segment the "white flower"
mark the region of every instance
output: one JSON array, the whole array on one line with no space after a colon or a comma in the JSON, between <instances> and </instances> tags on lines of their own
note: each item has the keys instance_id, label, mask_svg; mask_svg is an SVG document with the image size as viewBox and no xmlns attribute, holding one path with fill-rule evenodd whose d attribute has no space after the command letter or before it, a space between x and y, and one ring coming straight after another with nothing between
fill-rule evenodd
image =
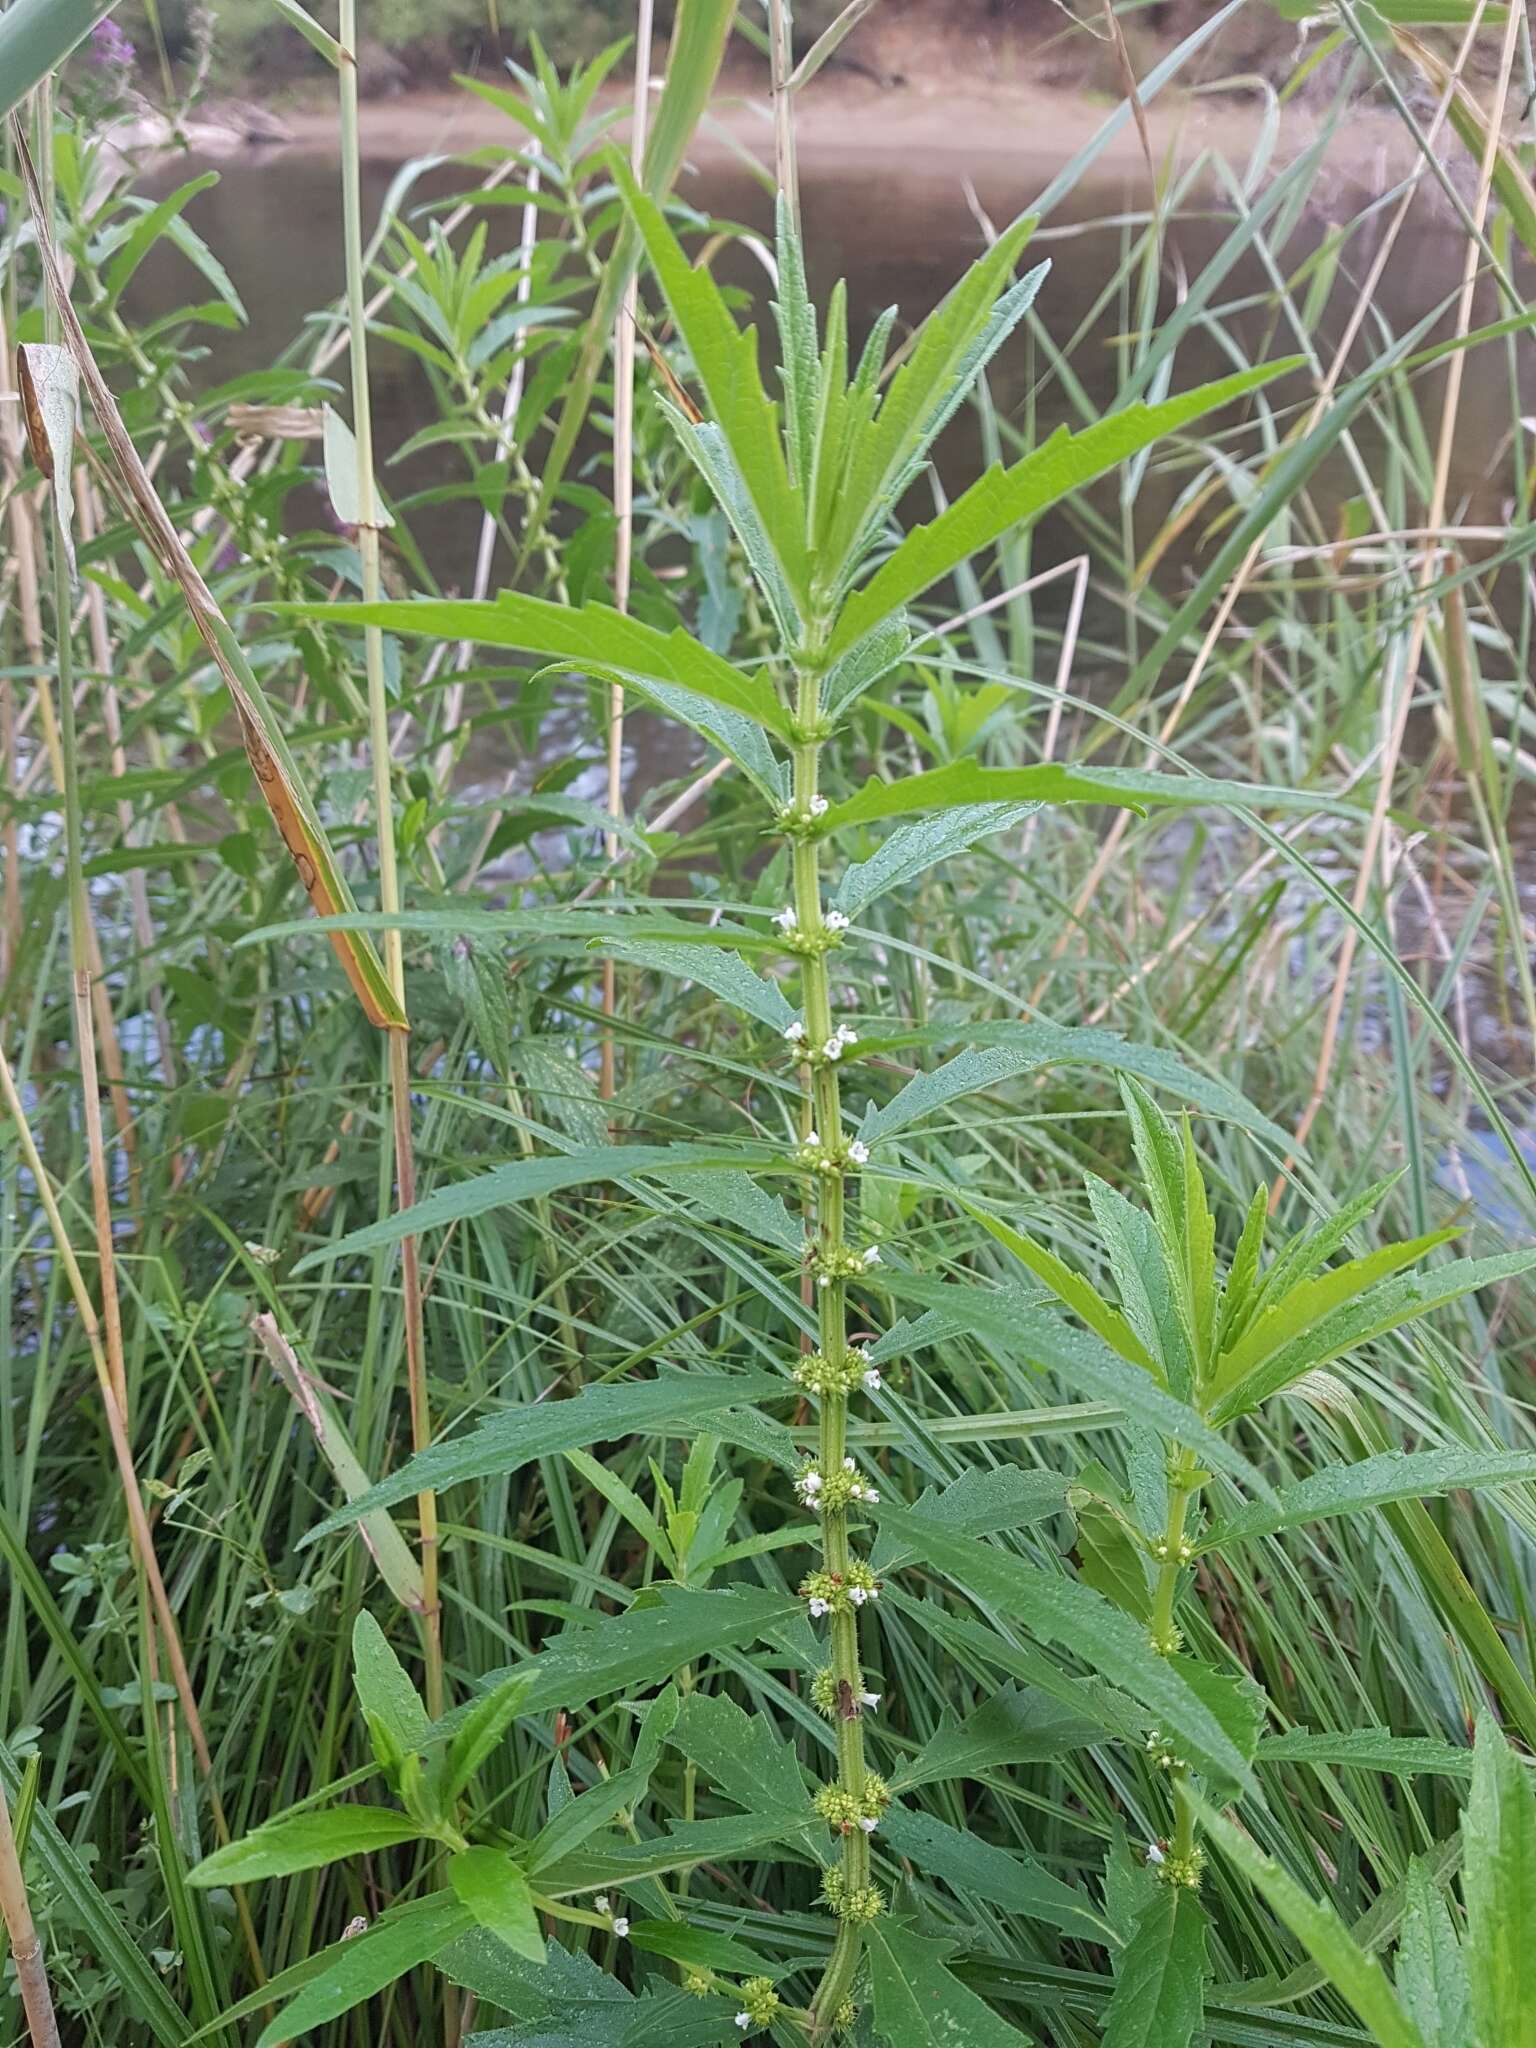
<instances>
[{"instance_id":1,"label":"white flower","mask_svg":"<svg viewBox=\"0 0 1536 2048\"><path fill-rule=\"evenodd\" d=\"M878 1601L879 1595L879 1586L872 1586L868 1591L867 1596L870 1601Z\"/></svg>"},{"instance_id":2,"label":"white flower","mask_svg":"<svg viewBox=\"0 0 1536 2048\"><path fill-rule=\"evenodd\" d=\"M825 815L830 807L829 800L823 795L818 794L809 799L808 812L813 817L819 817Z\"/></svg>"},{"instance_id":3,"label":"white flower","mask_svg":"<svg viewBox=\"0 0 1536 2048\"><path fill-rule=\"evenodd\" d=\"M883 1383L881 1374L878 1369L871 1368L862 1374L862 1384L865 1391L872 1394L880 1389Z\"/></svg>"},{"instance_id":4,"label":"white flower","mask_svg":"<svg viewBox=\"0 0 1536 2048\"><path fill-rule=\"evenodd\" d=\"M605 1916L609 1914L611 1909L611 1901L608 1894L596 1895L594 1902L594 1906L597 1911Z\"/></svg>"},{"instance_id":5,"label":"white flower","mask_svg":"<svg viewBox=\"0 0 1536 2048\"><path fill-rule=\"evenodd\" d=\"M1154 1867L1163 1865L1166 1861L1165 1852L1156 1841L1147 1843L1146 1860L1147 1864Z\"/></svg>"},{"instance_id":6,"label":"white flower","mask_svg":"<svg viewBox=\"0 0 1536 2048\"><path fill-rule=\"evenodd\" d=\"M804 1143L807 1148L819 1148L821 1142L819 1132L813 1128L806 1135Z\"/></svg>"},{"instance_id":7,"label":"white flower","mask_svg":"<svg viewBox=\"0 0 1536 2048\"><path fill-rule=\"evenodd\" d=\"M744 2010L735 2014L735 2025L744 2031L751 2027L751 2015Z\"/></svg>"},{"instance_id":8,"label":"white flower","mask_svg":"<svg viewBox=\"0 0 1536 2048\"><path fill-rule=\"evenodd\" d=\"M848 1157L851 1163L862 1166L868 1162L870 1155L869 1147L864 1141L856 1139L850 1142L848 1149Z\"/></svg>"},{"instance_id":9,"label":"white flower","mask_svg":"<svg viewBox=\"0 0 1536 2048\"><path fill-rule=\"evenodd\" d=\"M806 1033L805 1025L800 1020L794 1020L784 1028L782 1035L785 1041L791 1044L798 1044L804 1040Z\"/></svg>"},{"instance_id":10,"label":"white flower","mask_svg":"<svg viewBox=\"0 0 1536 2048\"><path fill-rule=\"evenodd\" d=\"M836 1036L840 1038L844 1044L850 1046L858 1042L858 1035L856 1031L846 1024L842 1024L837 1027Z\"/></svg>"},{"instance_id":11,"label":"white flower","mask_svg":"<svg viewBox=\"0 0 1536 2048\"><path fill-rule=\"evenodd\" d=\"M867 1835L872 1835L876 1830L878 1824L876 1819L868 1817L862 1817L859 1822L860 1829Z\"/></svg>"},{"instance_id":12,"label":"white flower","mask_svg":"<svg viewBox=\"0 0 1536 2048\"><path fill-rule=\"evenodd\" d=\"M876 1488L866 1486L863 1490L863 1498L870 1504L878 1504L881 1496Z\"/></svg>"},{"instance_id":13,"label":"white flower","mask_svg":"<svg viewBox=\"0 0 1536 2048\"><path fill-rule=\"evenodd\" d=\"M860 1706L873 1711L878 1708L882 1696L881 1694L864 1691L858 1695Z\"/></svg>"},{"instance_id":14,"label":"white flower","mask_svg":"<svg viewBox=\"0 0 1536 2048\"><path fill-rule=\"evenodd\" d=\"M855 1460L850 1456L846 1456L843 1460L843 1469L847 1472L852 1472L856 1470Z\"/></svg>"},{"instance_id":15,"label":"white flower","mask_svg":"<svg viewBox=\"0 0 1536 2048\"><path fill-rule=\"evenodd\" d=\"M628 1918L623 1916L616 1916L612 1922L612 1931L617 1938L623 1939L628 1936L630 1929L630 1922Z\"/></svg>"},{"instance_id":16,"label":"white flower","mask_svg":"<svg viewBox=\"0 0 1536 2048\"><path fill-rule=\"evenodd\" d=\"M870 1595L865 1588L858 1586L853 1586L848 1589L848 1595L850 1602L856 1606L861 1606Z\"/></svg>"},{"instance_id":17,"label":"white flower","mask_svg":"<svg viewBox=\"0 0 1536 2048\"><path fill-rule=\"evenodd\" d=\"M881 1254L878 1245L871 1245L865 1249L862 1255L862 1263L867 1268L878 1266L881 1262Z\"/></svg>"},{"instance_id":18,"label":"white flower","mask_svg":"<svg viewBox=\"0 0 1536 2048\"><path fill-rule=\"evenodd\" d=\"M818 1287L822 1289L828 1288L831 1284L831 1276L827 1274L820 1274L818 1277Z\"/></svg>"},{"instance_id":19,"label":"white flower","mask_svg":"<svg viewBox=\"0 0 1536 2048\"><path fill-rule=\"evenodd\" d=\"M781 931L786 932L795 929L798 923L798 914L794 906L786 906L774 915L772 921Z\"/></svg>"},{"instance_id":20,"label":"white flower","mask_svg":"<svg viewBox=\"0 0 1536 2048\"><path fill-rule=\"evenodd\" d=\"M825 1057L834 1061L840 1058L844 1048L844 1042L839 1035L834 1034L825 1041L822 1049Z\"/></svg>"},{"instance_id":21,"label":"white flower","mask_svg":"<svg viewBox=\"0 0 1536 2048\"><path fill-rule=\"evenodd\" d=\"M824 920L825 929L829 932L836 934L847 930L850 925L850 919L846 914L834 909L826 913Z\"/></svg>"},{"instance_id":22,"label":"white flower","mask_svg":"<svg viewBox=\"0 0 1536 2048\"><path fill-rule=\"evenodd\" d=\"M828 1611L828 1603L824 1598L814 1597L809 1602L809 1612L812 1617L819 1618L825 1615Z\"/></svg>"}]
</instances>

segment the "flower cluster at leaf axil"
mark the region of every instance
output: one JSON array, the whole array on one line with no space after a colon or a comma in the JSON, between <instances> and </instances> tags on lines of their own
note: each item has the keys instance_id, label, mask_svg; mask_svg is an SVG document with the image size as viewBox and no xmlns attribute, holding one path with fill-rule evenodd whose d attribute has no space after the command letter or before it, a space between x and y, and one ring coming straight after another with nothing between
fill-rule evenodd
<instances>
[{"instance_id":1,"label":"flower cluster at leaf axil","mask_svg":"<svg viewBox=\"0 0 1536 2048\"><path fill-rule=\"evenodd\" d=\"M772 921L780 932L785 950L796 955L809 956L826 953L836 947L850 927L850 919L844 912L834 909L823 912L815 924L801 925L798 910L792 904L774 914Z\"/></svg>"},{"instance_id":2,"label":"flower cluster at leaf axil","mask_svg":"<svg viewBox=\"0 0 1536 2048\"><path fill-rule=\"evenodd\" d=\"M850 1168L861 1168L868 1163L870 1152L868 1144L857 1138L846 1141L833 1140L824 1144L820 1132L813 1128L807 1133L798 1153L799 1163L813 1171L830 1176L843 1174Z\"/></svg>"},{"instance_id":3,"label":"flower cluster at leaf axil","mask_svg":"<svg viewBox=\"0 0 1536 2048\"><path fill-rule=\"evenodd\" d=\"M873 1505L879 1502L879 1491L860 1477L854 1459L846 1457L840 1469L825 1474L814 1461L803 1468L795 1483L797 1494L803 1506L815 1513L839 1512L856 1503Z\"/></svg>"},{"instance_id":4,"label":"flower cluster at leaf axil","mask_svg":"<svg viewBox=\"0 0 1536 2048\"><path fill-rule=\"evenodd\" d=\"M864 1712L878 1709L882 1695L865 1690L854 1692L847 1680L841 1680L830 1666L817 1673L812 1683L811 1694L813 1704L826 1718L858 1719Z\"/></svg>"},{"instance_id":5,"label":"flower cluster at leaf axil","mask_svg":"<svg viewBox=\"0 0 1536 2048\"><path fill-rule=\"evenodd\" d=\"M871 1394L879 1390L883 1383L879 1369L871 1365L867 1348L855 1347L845 1351L835 1361L819 1350L806 1353L794 1368L793 1377L802 1388L819 1396L846 1395L858 1389Z\"/></svg>"},{"instance_id":6,"label":"flower cluster at leaf axil","mask_svg":"<svg viewBox=\"0 0 1536 2048\"><path fill-rule=\"evenodd\" d=\"M745 1981L742 1987L742 2009L735 2014L735 2025L745 2033L766 2028L771 2025L779 2010L781 2002L770 1979L762 1976Z\"/></svg>"},{"instance_id":7,"label":"flower cluster at leaf axil","mask_svg":"<svg viewBox=\"0 0 1536 2048\"><path fill-rule=\"evenodd\" d=\"M814 1810L836 1834L848 1835L856 1830L872 1835L891 1800L890 1790L884 1779L872 1773L865 1773L862 1793L855 1794L839 1783L821 1787L813 1802Z\"/></svg>"},{"instance_id":8,"label":"flower cluster at leaf axil","mask_svg":"<svg viewBox=\"0 0 1536 2048\"><path fill-rule=\"evenodd\" d=\"M854 1611L879 1598L880 1582L866 1563L855 1559L845 1571L825 1569L812 1572L800 1583L799 1592L807 1601L809 1613L814 1619Z\"/></svg>"}]
</instances>

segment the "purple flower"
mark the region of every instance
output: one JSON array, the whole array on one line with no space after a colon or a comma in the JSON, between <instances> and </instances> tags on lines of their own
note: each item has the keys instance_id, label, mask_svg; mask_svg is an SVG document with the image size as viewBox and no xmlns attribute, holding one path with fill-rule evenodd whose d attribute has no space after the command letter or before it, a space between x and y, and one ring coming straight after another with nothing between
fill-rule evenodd
<instances>
[{"instance_id":1,"label":"purple flower","mask_svg":"<svg viewBox=\"0 0 1536 2048\"><path fill-rule=\"evenodd\" d=\"M135 57L134 45L119 25L109 18L103 18L93 29L91 39L93 62L105 69L116 68L126 70L133 65Z\"/></svg>"}]
</instances>

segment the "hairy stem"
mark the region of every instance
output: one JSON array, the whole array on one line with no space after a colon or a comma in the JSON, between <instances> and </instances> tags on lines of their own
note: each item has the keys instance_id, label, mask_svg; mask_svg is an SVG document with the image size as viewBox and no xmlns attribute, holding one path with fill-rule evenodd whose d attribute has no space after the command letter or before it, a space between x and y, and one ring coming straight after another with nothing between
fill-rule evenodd
<instances>
[{"instance_id":1,"label":"hairy stem","mask_svg":"<svg viewBox=\"0 0 1536 2048\"><path fill-rule=\"evenodd\" d=\"M816 1194L807 1196L807 1208L814 1211L820 1357L838 1384L824 1383L820 1390L817 1470L822 1484L822 1570L836 1588L845 1588L855 1559L850 1540L848 1501L839 1497L846 1453L848 1405L847 1275L846 1213L840 1077L836 1058L825 1057L835 1032L828 965L830 933L822 913L820 843L814 829L799 830L793 841L793 930L804 961L802 980L805 1033L810 1062L810 1128L836 1163L835 1171L815 1172ZM870 1795L862 1731L863 1674L859 1650L857 1608L840 1589L830 1600L829 1668L838 1757L837 1787L862 1809ZM839 1867L843 1911L833 1949L810 2009L810 2036L824 2039L852 1988L862 1947L862 1919L849 1909L870 1885L870 1839L860 1826L843 1823ZM797 819L812 820L817 809L820 741L808 736L795 749L793 811ZM798 677L796 713L801 732L814 735L819 726L819 672L807 666Z\"/></svg>"}]
</instances>

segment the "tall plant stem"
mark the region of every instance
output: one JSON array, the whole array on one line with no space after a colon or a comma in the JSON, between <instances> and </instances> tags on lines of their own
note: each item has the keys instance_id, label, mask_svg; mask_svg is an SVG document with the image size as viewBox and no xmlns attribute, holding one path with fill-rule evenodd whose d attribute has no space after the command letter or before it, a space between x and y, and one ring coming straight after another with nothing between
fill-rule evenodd
<instances>
[{"instance_id":1,"label":"tall plant stem","mask_svg":"<svg viewBox=\"0 0 1536 2048\"><path fill-rule=\"evenodd\" d=\"M623 293L614 336L614 465L613 494L616 519L614 602L621 614L629 609L633 557L635 345L638 298L638 272L632 267ZM654 0L639 0L631 137L631 162L638 179L643 173L649 110L650 60L654 21ZM607 727L607 809L613 819L623 814L624 689L617 681L609 687ZM611 1099L615 1086L615 1054L612 1021L616 1013L616 964L611 957L604 961L602 1007L606 1022L601 1053L600 1090L604 1099ZM620 848L616 830L609 831L604 842L608 862L616 862Z\"/></svg>"},{"instance_id":2,"label":"tall plant stem","mask_svg":"<svg viewBox=\"0 0 1536 2048\"><path fill-rule=\"evenodd\" d=\"M791 224L798 235L800 227L800 206L793 108L793 33L792 0L769 0L770 59L775 137L776 175L778 187L788 206Z\"/></svg>"},{"instance_id":3,"label":"tall plant stem","mask_svg":"<svg viewBox=\"0 0 1536 2048\"><path fill-rule=\"evenodd\" d=\"M827 945L830 937L822 912L820 842L813 832L797 837L792 845L795 929L806 950L802 977L805 1035L813 1056L833 1042L834 1026ZM845 1185L841 1170L820 1176L813 1206L818 1286L818 1334L821 1359L836 1369L848 1360L845 1220ZM859 1650L857 1610L843 1599L834 1600L829 1618L829 1643L840 1788L861 1805L866 1801L867 1777L862 1728L863 1673ZM811 2038L825 2039L851 1990L862 1949L862 1925L856 1918L842 1917L822 1980L811 2004ZM824 1492L842 1476L847 1445L848 1386L821 1390L817 1465ZM836 1060L813 1057L808 1113L823 1148L842 1151L841 1085ZM824 1573L840 1584L848 1579L851 1562L848 1505L827 1499L822 1510L822 1561ZM819 793L819 741L809 740L797 746L794 759L794 808L803 818L815 815ZM841 1836L840 1875L849 1896L870 1885L870 1839L855 1825ZM801 731L814 732L820 724L819 672L807 667L798 675L796 715Z\"/></svg>"},{"instance_id":4,"label":"tall plant stem","mask_svg":"<svg viewBox=\"0 0 1536 2048\"><path fill-rule=\"evenodd\" d=\"M42 1945L34 1924L4 1788L0 1784L0 1917L4 1920L20 1996L33 2048L59 2048L60 2037L43 1959Z\"/></svg>"},{"instance_id":5,"label":"tall plant stem","mask_svg":"<svg viewBox=\"0 0 1536 2048\"><path fill-rule=\"evenodd\" d=\"M356 465L358 540L364 601L377 602L381 596L379 511L373 470L362 230L356 0L341 0L339 88L346 281ZM378 841L380 906L387 916L397 915L401 906L395 839L391 751L381 629L364 628L369 735ZM421 1452L431 1441L418 1241L409 1235L401 1243L401 1278L413 1450ZM428 1490L418 1496L424 1611L426 1696L430 1714L440 1716L445 1706L438 1573L437 1496ZM408 1211L416 1200L408 1031L387 1032L397 1206ZM391 989L404 1011L403 939L398 927L384 933L384 965Z\"/></svg>"}]
</instances>

